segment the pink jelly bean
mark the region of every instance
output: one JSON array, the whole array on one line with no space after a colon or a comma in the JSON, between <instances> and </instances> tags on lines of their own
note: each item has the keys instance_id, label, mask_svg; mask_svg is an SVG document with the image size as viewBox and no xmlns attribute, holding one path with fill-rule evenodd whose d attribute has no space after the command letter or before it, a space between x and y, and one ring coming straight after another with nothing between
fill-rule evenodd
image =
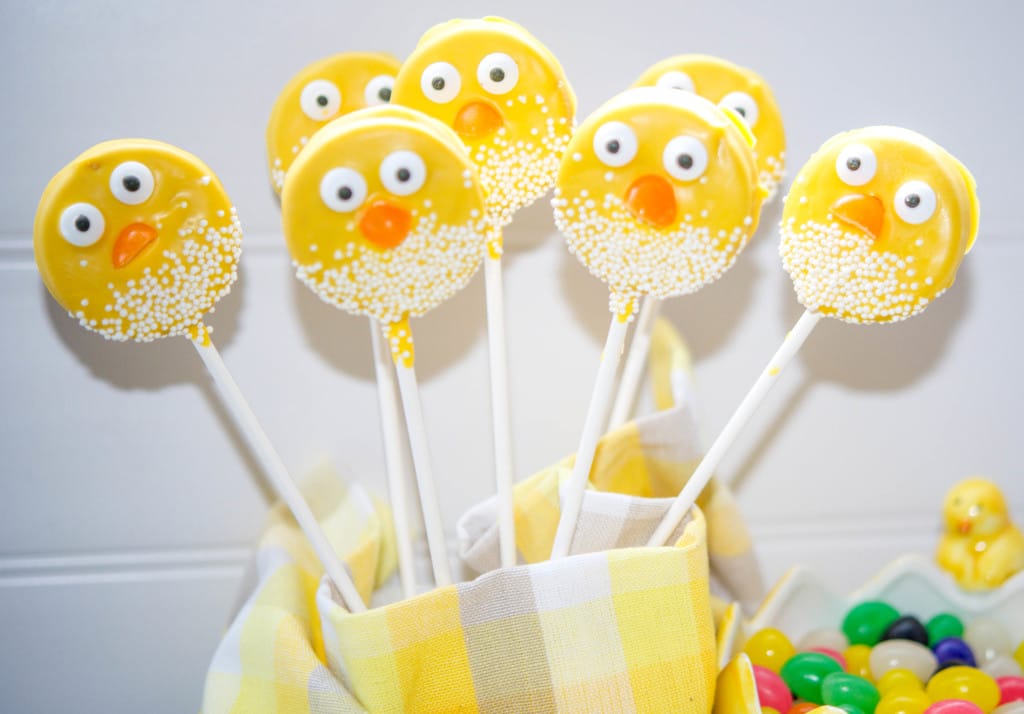
<instances>
[{"instance_id":1,"label":"pink jelly bean","mask_svg":"<svg viewBox=\"0 0 1024 714\"><path fill-rule=\"evenodd\" d=\"M830 657L838 662L844 671L846 670L846 661L842 654L833 649L825 647L814 647L807 651L809 651L824 654Z\"/></svg>"},{"instance_id":2,"label":"pink jelly bean","mask_svg":"<svg viewBox=\"0 0 1024 714\"><path fill-rule=\"evenodd\" d=\"M793 702L791 692L780 676L770 669L757 665L753 665L757 693L762 707L770 707L779 712L788 712Z\"/></svg>"},{"instance_id":3,"label":"pink jelly bean","mask_svg":"<svg viewBox=\"0 0 1024 714\"><path fill-rule=\"evenodd\" d=\"M1012 676L1005 676L995 679L1000 691L1000 698L999 705L1014 701L1024 701L1024 677Z\"/></svg>"},{"instance_id":4,"label":"pink jelly bean","mask_svg":"<svg viewBox=\"0 0 1024 714\"><path fill-rule=\"evenodd\" d=\"M936 702L927 708L923 714L984 714L983 710L975 704L966 700L954 699L947 699Z\"/></svg>"}]
</instances>

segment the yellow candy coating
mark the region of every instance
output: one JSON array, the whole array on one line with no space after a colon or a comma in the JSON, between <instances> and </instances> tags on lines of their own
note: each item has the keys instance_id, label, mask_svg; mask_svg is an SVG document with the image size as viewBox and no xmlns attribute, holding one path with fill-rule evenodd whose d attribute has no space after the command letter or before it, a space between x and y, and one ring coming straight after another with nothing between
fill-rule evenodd
<instances>
[{"instance_id":1,"label":"yellow candy coating","mask_svg":"<svg viewBox=\"0 0 1024 714\"><path fill-rule=\"evenodd\" d=\"M393 102L423 111L456 130L469 149L487 196L488 212L497 227L509 223L515 211L529 204L547 192L554 183L559 161L573 131L576 99L558 61L551 52L519 24L492 17L480 19L460 19L442 23L427 31L402 67L395 82Z\"/></svg>"},{"instance_id":2,"label":"yellow candy coating","mask_svg":"<svg viewBox=\"0 0 1024 714\"><path fill-rule=\"evenodd\" d=\"M785 174L785 132L780 111L770 87L761 76L751 70L717 57L695 54L673 56L654 64L642 73L633 86L658 86L694 92L715 104L728 107L742 115L757 140L754 149L760 182L767 192L769 201L774 196Z\"/></svg>"},{"instance_id":3,"label":"yellow candy coating","mask_svg":"<svg viewBox=\"0 0 1024 714\"><path fill-rule=\"evenodd\" d=\"M464 286L484 257L486 223L482 190L465 148L451 130L421 113L392 105L371 108L337 119L315 135L287 173L282 199L284 235L299 277L324 300L353 313L367 315L389 325L425 313Z\"/></svg>"},{"instance_id":4,"label":"yellow candy coating","mask_svg":"<svg viewBox=\"0 0 1024 714\"><path fill-rule=\"evenodd\" d=\"M975 704L985 712L990 712L999 704L1001 692L998 685L992 677L978 669L966 666L954 666L937 672L929 679L925 691L932 700L959 699L969 701Z\"/></svg>"},{"instance_id":5,"label":"yellow candy coating","mask_svg":"<svg viewBox=\"0 0 1024 714\"><path fill-rule=\"evenodd\" d=\"M922 689L911 689L897 688L882 697L875 709L875 714L921 714L930 707L933 702Z\"/></svg>"},{"instance_id":6,"label":"yellow candy coating","mask_svg":"<svg viewBox=\"0 0 1024 714\"><path fill-rule=\"evenodd\" d=\"M694 94L659 88L638 88L626 91L605 103L581 124L562 160L554 199L555 219L570 248L590 272L610 286L612 311L617 314L629 313L638 296L651 295L662 299L695 291L719 277L732 264L755 230L763 197L746 127L741 121Z\"/></svg>"},{"instance_id":7,"label":"yellow candy coating","mask_svg":"<svg viewBox=\"0 0 1024 714\"><path fill-rule=\"evenodd\" d=\"M870 657L872 649L869 645L858 644L847 647L843 654L846 663L846 672L857 675L871 682L875 681L870 668Z\"/></svg>"},{"instance_id":8,"label":"yellow candy coating","mask_svg":"<svg viewBox=\"0 0 1024 714\"><path fill-rule=\"evenodd\" d=\"M879 692L883 696L895 691L912 691L919 690L923 691L923 684L911 670L903 668L893 668L884 674L877 682L877 688Z\"/></svg>"},{"instance_id":9,"label":"yellow candy coating","mask_svg":"<svg viewBox=\"0 0 1024 714\"><path fill-rule=\"evenodd\" d=\"M1014 654L1014 658L1020 666L1024 669L1024 640L1022 640L1015 649Z\"/></svg>"},{"instance_id":10,"label":"yellow candy coating","mask_svg":"<svg viewBox=\"0 0 1024 714\"><path fill-rule=\"evenodd\" d=\"M356 110L388 102L400 64L398 59L386 53L346 52L319 60L305 67L290 79L274 103L267 127L266 135L269 170L274 189L279 195L283 187L285 175L296 157L313 135L328 122Z\"/></svg>"},{"instance_id":11,"label":"yellow candy coating","mask_svg":"<svg viewBox=\"0 0 1024 714\"><path fill-rule=\"evenodd\" d=\"M917 314L952 284L963 256L970 250L977 234L979 213L973 178L957 160L935 143L912 131L891 127L872 127L839 134L825 143L800 170L785 201L781 227L783 264L793 281L800 302L809 309L853 323L880 323L898 321Z\"/></svg>"},{"instance_id":12,"label":"yellow candy coating","mask_svg":"<svg viewBox=\"0 0 1024 714\"><path fill-rule=\"evenodd\" d=\"M797 652L787 636L777 628L763 628L750 637L744 646L743 650L750 658L751 662L755 665L766 667L778 674L786 661Z\"/></svg>"},{"instance_id":13,"label":"yellow candy coating","mask_svg":"<svg viewBox=\"0 0 1024 714\"><path fill-rule=\"evenodd\" d=\"M241 227L226 192L213 172L194 155L167 144L143 138L103 142L82 153L53 177L41 197L34 223L34 252L41 277L54 298L85 327L114 340L148 341L170 335L206 336L198 324L218 299L227 293L236 278L241 249Z\"/></svg>"}]
</instances>

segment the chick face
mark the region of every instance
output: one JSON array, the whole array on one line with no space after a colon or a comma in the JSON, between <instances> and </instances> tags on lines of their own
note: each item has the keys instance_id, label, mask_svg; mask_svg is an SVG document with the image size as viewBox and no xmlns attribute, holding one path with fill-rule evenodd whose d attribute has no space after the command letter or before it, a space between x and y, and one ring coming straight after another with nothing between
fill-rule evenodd
<instances>
[{"instance_id":1,"label":"chick face","mask_svg":"<svg viewBox=\"0 0 1024 714\"><path fill-rule=\"evenodd\" d=\"M133 139L105 142L90 148L58 172L46 187L37 210L34 227L34 254L43 280L53 297L85 327L114 340L148 341L169 335L192 334L204 315L234 282L241 249L241 227L227 195L213 172L196 157L171 145L149 140Z\"/></svg>"},{"instance_id":2,"label":"chick face","mask_svg":"<svg viewBox=\"0 0 1024 714\"><path fill-rule=\"evenodd\" d=\"M912 131L891 127L873 127L839 134L825 143L800 170L785 201L781 227L783 264L793 281L800 302L809 309L853 323L882 323L900 320L917 314L951 285L964 255L970 250L977 233L979 214L973 179L963 165L935 143Z\"/></svg>"},{"instance_id":3,"label":"chick face","mask_svg":"<svg viewBox=\"0 0 1024 714\"><path fill-rule=\"evenodd\" d=\"M980 478L971 478L960 482L950 489L945 498L943 508L943 515L947 532L970 537L982 537L994 535L1004 529L1009 523L1009 515L1005 500L999 488L993 482Z\"/></svg>"},{"instance_id":4,"label":"chick face","mask_svg":"<svg viewBox=\"0 0 1024 714\"><path fill-rule=\"evenodd\" d=\"M424 313L457 292L468 281L483 259L486 223L483 194L473 166L457 136L445 126L413 110L395 106L381 106L340 118L316 134L288 172L282 197L283 231L299 277L322 299L348 311L373 317L388 325Z\"/></svg>"},{"instance_id":5,"label":"chick face","mask_svg":"<svg viewBox=\"0 0 1024 714\"><path fill-rule=\"evenodd\" d=\"M630 313L636 296L651 295L661 299L693 292L719 277L731 265L756 228L763 194L757 182L757 171L745 125L694 94L655 88L639 88L620 94L595 111L578 129L561 163L553 205L556 224L567 239L569 248L593 274L608 284L612 292L611 309L617 314Z\"/></svg>"},{"instance_id":6,"label":"chick face","mask_svg":"<svg viewBox=\"0 0 1024 714\"><path fill-rule=\"evenodd\" d=\"M270 175L275 192L280 193L283 187L285 175L295 158L312 136L329 121L361 108L388 103L400 62L392 56L384 53L347 52L323 59L306 66L290 80L276 100L267 127L267 154Z\"/></svg>"},{"instance_id":7,"label":"chick face","mask_svg":"<svg viewBox=\"0 0 1024 714\"><path fill-rule=\"evenodd\" d=\"M493 17L477 20L454 20L434 27L423 36L415 50L402 66L395 83L393 102L420 110L453 128L468 147L486 192L490 216L499 227L510 222L515 211L541 197L553 184L561 156L572 134L576 99L555 56L519 25Z\"/></svg>"},{"instance_id":8,"label":"chick face","mask_svg":"<svg viewBox=\"0 0 1024 714\"><path fill-rule=\"evenodd\" d=\"M767 200L771 200L784 176L785 162L785 135L781 115L773 94L767 83L755 72L719 58L705 55L682 55L660 61L645 71L633 86L656 86L693 92L717 105L730 108L743 117L757 140L754 149L760 182L768 193Z\"/></svg>"}]
</instances>

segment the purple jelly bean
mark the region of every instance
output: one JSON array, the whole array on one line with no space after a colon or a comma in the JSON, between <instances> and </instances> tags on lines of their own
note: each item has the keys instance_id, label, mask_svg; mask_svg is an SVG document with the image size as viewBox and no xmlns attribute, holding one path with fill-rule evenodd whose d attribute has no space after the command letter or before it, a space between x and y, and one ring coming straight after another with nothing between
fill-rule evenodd
<instances>
[{"instance_id":1,"label":"purple jelly bean","mask_svg":"<svg viewBox=\"0 0 1024 714\"><path fill-rule=\"evenodd\" d=\"M956 659L971 667L977 667L976 662L972 650L962 639L955 637L949 637L939 641L934 645L933 651L940 665L950 660Z\"/></svg>"}]
</instances>

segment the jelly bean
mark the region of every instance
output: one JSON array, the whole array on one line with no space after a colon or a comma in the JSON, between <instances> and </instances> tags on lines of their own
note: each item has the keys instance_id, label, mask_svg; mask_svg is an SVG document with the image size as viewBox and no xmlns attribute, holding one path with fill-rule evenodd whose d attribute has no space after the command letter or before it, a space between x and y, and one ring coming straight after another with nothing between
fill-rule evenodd
<instances>
[{"instance_id":1,"label":"jelly bean","mask_svg":"<svg viewBox=\"0 0 1024 714\"><path fill-rule=\"evenodd\" d=\"M938 663L934 654L926 647L916 642L905 640L888 640L877 645L871 652L869 660L871 672L876 681L892 668L902 668L909 669L922 681L926 681L936 669Z\"/></svg>"},{"instance_id":2,"label":"jelly bean","mask_svg":"<svg viewBox=\"0 0 1024 714\"><path fill-rule=\"evenodd\" d=\"M997 679L1004 677L1024 677L1024 669L1013 659L1005 655L1000 655L986 663L981 669L987 674Z\"/></svg>"},{"instance_id":3,"label":"jelly bean","mask_svg":"<svg viewBox=\"0 0 1024 714\"><path fill-rule=\"evenodd\" d=\"M863 678L843 672L837 672L827 675L822 683L822 698L826 704L839 706L845 709L849 705L868 713L874 712L875 708L879 702L880 696L875 686Z\"/></svg>"},{"instance_id":4,"label":"jelly bean","mask_svg":"<svg viewBox=\"0 0 1024 714\"><path fill-rule=\"evenodd\" d=\"M970 647L962 639L955 637L948 637L934 644L932 649L936 657L940 664L952 659L960 660L970 666L976 666L976 661Z\"/></svg>"},{"instance_id":5,"label":"jelly bean","mask_svg":"<svg viewBox=\"0 0 1024 714\"><path fill-rule=\"evenodd\" d=\"M970 667L971 665L965 661L954 658L951 658L940 664L935 671L937 672L954 667Z\"/></svg>"},{"instance_id":6,"label":"jelly bean","mask_svg":"<svg viewBox=\"0 0 1024 714\"><path fill-rule=\"evenodd\" d=\"M845 635L837 630L829 629L818 629L804 635L799 641L797 645L798 650L803 651L808 651L817 650L817 648L827 648L841 653L850 645Z\"/></svg>"},{"instance_id":7,"label":"jelly bean","mask_svg":"<svg viewBox=\"0 0 1024 714\"><path fill-rule=\"evenodd\" d=\"M1004 704L1014 701L1024 701L1024 677L1016 676L1006 676L995 679L1001 693L999 704Z\"/></svg>"},{"instance_id":8,"label":"jelly bean","mask_svg":"<svg viewBox=\"0 0 1024 714\"><path fill-rule=\"evenodd\" d=\"M921 714L931 706L932 702L923 690L896 690L890 692L882 697L875 710L875 714Z\"/></svg>"},{"instance_id":9,"label":"jelly bean","mask_svg":"<svg viewBox=\"0 0 1024 714\"><path fill-rule=\"evenodd\" d=\"M780 714L780 712L774 708L769 706L762 706L761 709L762 714Z\"/></svg>"},{"instance_id":10,"label":"jelly bean","mask_svg":"<svg viewBox=\"0 0 1024 714\"><path fill-rule=\"evenodd\" d=\"M917 618L911 615L906 615L900 617L887 627L882 636L881 640L902 639L914 641L926 646L929 644L929 634L924 624Z\"/></svg>"},{"instance_id":11,"label":"jelly bean","mask_svg":"<svg viewBox=\"0 0 1024 714\"><path fill-rule=\"evenodd\" d=\"M936 643L949 637L962 637L964 629L962 621L954 615L947 613L940 613L931 618L926 625L929 638L928 644L932 646Z\"/></svg>"},{"instance_id":12,"label":"jelly bean","mask_svg":"<svg viewBox=\"0 0 1024 714\"><path fill-rule=\"evenodd\" d=\"M926 684L926 693L935 701L950 699L966 700L975 704L985 712L991 712L1000 702L1000 689L995 680L978 669L967 667L951 667L935 674Z\"/></svg>"},{"instance_id":13,"label":"jelly bean","mask_svg":"<svg viewBox=\"0 0 1024 714\"><path fill-rule=\"evenodd\" d=\"M900 617L899 612L889 605L878 601L867 601L854 606L846 615L842 624L842 630L852 644L861 644L874 645L878 643L887 628Z\"/></svg>"},{"instance_id":14,"label":"jelly bean","mask_svg":"<svg viewBox=\"0 0 1024 714\"><path fill-rule=\"evenodd\" d=\"M933 703L923 714L984 714L983 710L973 703L968 701L956 699L947 699Z\"/></svg>"},{"instance_id":15,"label":"jelly bean","mask_svg":"<svg viewBox=\"0 0 1024 714\"><path fill-rule=\"evenodd\" d=\"M1012 646L1009 635L1005 627L988 618L975 618L966 626L963 638L970 647L977 662L984 663L1000 654L1009 654Z\"/></svg>"},{"instance_id":16,"label":"jelly bean","mask_svg":"<svg viewBox=\"0 0 1024 714\"><path fill-rule=\"evenodd\" d=\"M793 699L789 689L777 673L766 667L754 664L753 670L758 697L762 707L769 707L779 712L788 712L792 705Z\"/></svg>"},{"instance_id":17,"label":"jelly bean","mask_svg":"<svg viewBox=\"0 0 1024 714\"><path fill-rule=\"evenodd\" d=\"M1014 653L1014 658L1020 666L1024 669L1024 639L1018 645Z\"/></svg>"},{"instance_id":18,"label":"jelly bean","mask_svg":"<svg viewBox=\"0 0 1024 714\"><path fill-rule=\"evenodd\" d=\"M753 664L767 668L778 673L787 660L795 654L795 649L785 634L774 628L764 628L755 633L746 643L743 650L749 657Z\"/></svg>"},{"instance_id":19,"label":"jelly bean","mask_svg":"<svg viewBox=\"0 0 1024 714\"><path fill-rule=\"evenodd\" d=\"M834 659L840 665L842 669L846 670L846 662L844 657L837 651L833 649L825 647L817 647L806 651L824 654Z\"/></svg>"},{"instance_id":20,"label":"jelly bean","mask_svg":"<svg viewBox=\"0 0 1024 714\"><path fill-rule=\"evenodd\" d=\"M821 689L824 678L831 673L841 671L838 663L830 657L821 653L806 652L796 654L785 663L780 673L783 679L793 693L802 699L820 704L823 704Z\"/></svg>"},{"instance_id":21,"label":"jelly bean","mask_svg":"<svg viewBox=\"0 0 1024 714\"><path fill-rule=\"evenodd\" d=\"M1024 714L1024 702L1018 701L1014 701L999 706L990 714Z\"/></svg>"},{"instance_id":22,"label":"jelly bean","mask_svg":"<svg viewBox=\"0 0 1024 714\"><path fill-rule=\"evenodd\" d=\"M846 671L871 680L873 677L871 672L869 660L871 652L871 647L867 645L852 645L843 652L844 658L847 662Z\"/></svg>"},{"instance_id":23,"label":"jelly bean","mask_svg":"<svg viewBox=\"0 0 1024 714\"><path fill-rule=\"evenodd\" d=\"M800 701L795 703L786 714L805 714L820 707L819 705L813 702Z\"/></svg>"},{"instance_id":24,"label":"jelly bean","mask_svg":"<svg viewBox=\"0 0 1024 714\"><path fill-rule=\"evenodd\" d=\"M902 668L894 668L885 673L882 677L877 680L877 687L879 691L883 696L893 692L924 691L924 686L921 680L912 671Z\"/></svg>"}]
</instances>

